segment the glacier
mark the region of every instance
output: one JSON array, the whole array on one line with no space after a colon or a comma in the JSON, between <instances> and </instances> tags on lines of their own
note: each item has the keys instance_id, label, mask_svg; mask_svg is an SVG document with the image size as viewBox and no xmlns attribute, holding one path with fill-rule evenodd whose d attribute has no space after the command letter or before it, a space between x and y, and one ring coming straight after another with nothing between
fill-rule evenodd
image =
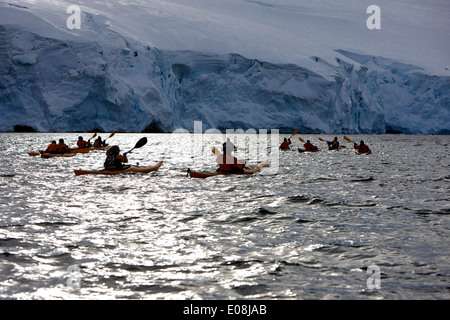
<instances>
[{"instance_id":1,"label":"glacier","mask_svg":"<svg viewBox=\"0 0 450 320\"><path fill-rule=\"evenodd\" d=\"M204 129L278 129L282 132L291 132L295 129L305 133L377 133L450 134L450 74L447 67L449 47L442 39L448 39L448 21L440 21L432 30L429 25L419 34L403 33L407 39L398 41L399 49L394 42L398 34L388 36L384 33L386 45L377 45L377 38L367 41L368 30L364 27L354 34L338 35L335 29L348 28L349 21L360 20L364 23L365 15L355 16L355 12L341 11L345 2L364 9L357 1L318 2L311 6L300 0L246 1L233 0L229 2L211 0L167 1L94 2L89 6L81 1L30 1L0 2L0 131L13 131L15 126L25 126L41 132L84 132L88 131L121 132L171 132L181 127L193 132L194 121L201 121ZM80 4L82 11L82 30L67 30L65 8L74 3ZM383 25L400 21L406 12L397 8L395 18L383 20ZM450 7L443 1L433 1L434 5L441 4L434 13ZM300 28L307 30L309 34L295 37ZM427 35L432 31L435 36L433 43ZM411 41L419 35L422 42Z\"/></svg>"}]
</instances>

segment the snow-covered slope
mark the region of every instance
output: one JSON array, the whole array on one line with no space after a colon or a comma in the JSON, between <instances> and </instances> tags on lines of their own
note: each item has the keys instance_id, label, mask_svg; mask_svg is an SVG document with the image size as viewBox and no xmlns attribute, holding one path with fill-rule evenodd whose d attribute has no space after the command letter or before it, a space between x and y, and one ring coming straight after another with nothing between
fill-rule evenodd
<instances>
[{"instance_id":1,"label":"snow-covered slope","mask_svg":"<svg viewBox=\"0 0 450 320\"><path fill-rule=\"evenodd\" d=\"M420 0L376 1L381 10L381 30L368 30L366 20L371 15L365 12L372 2L361 0L322 0L314 1L292 0L243 0L89 1L12 1L0 3L0 130L10 130L17 124L30 126L40 131L84 131L96 129L107 131L169 131L180 127L193 130L193 121L203 120L203 128L262 128L299 129L306 132L382 133L388 130L416 133L450 133L450 62L449 21L450 3L446 0ZM81 7L81 29L68 30L66 9L75 3Z\"/></svg>"}]
</instances>

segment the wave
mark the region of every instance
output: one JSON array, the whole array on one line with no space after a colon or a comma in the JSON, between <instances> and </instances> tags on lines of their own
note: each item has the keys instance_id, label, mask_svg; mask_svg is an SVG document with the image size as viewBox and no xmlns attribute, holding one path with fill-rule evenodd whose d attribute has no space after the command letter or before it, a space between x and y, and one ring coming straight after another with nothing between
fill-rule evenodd
<instances>
[{"instance_id":1,"label":"wave","mask_svg":"<svg viewBox=\"0 0 450 320\"><path fill-rule=\"evenodd\" d=\"M304 203L307 205L317 205L332 206L355 207L372 207L377 206L377 203L368 201L364 203L353 202L341 201L330 201L319 197L311 196L307 196L302 194L302 195L295 196L291 196L287 198L287 201L295 203Z\"/></svg>"},{"instance_id":2,"label":"wave","mask_svg":"<svg viewBox=\"0 0 450 320\"><path fill-rule=\"evenodd\" d=\"M375 178L371 176L367 178L362 178L349 180L352 182L370 182L375 180Z\"/></svg>"},{"instance_id":3,"label":"wave","mask_svg":"<svg viewBox=\"0 0 450 320\"><path fill-rule=\"evenodd\" d=\"M434 210L424 209L416 210L413 212L414 214L423 215L445 215L450 214L450 208L445 208L443 209L438 210Z\"/></svg>"}]
</instances>

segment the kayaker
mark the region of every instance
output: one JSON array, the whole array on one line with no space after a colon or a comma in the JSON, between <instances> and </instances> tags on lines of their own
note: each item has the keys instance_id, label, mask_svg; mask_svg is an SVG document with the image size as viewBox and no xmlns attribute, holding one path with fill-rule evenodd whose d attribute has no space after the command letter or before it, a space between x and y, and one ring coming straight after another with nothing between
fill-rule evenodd
<instances>
[{"instance_id":1,"label":"kayaker","mask_svg":"<svg viewBox=\"0 0 450 320\"><path fill-rule=\"evenodd\" d=\"M49 145L45 151L45 153L57 153L58 149L58 147L55 140L53 140L50 145Z\"/></svg>"},{"instance_id":2,"label":"kayaker","mask_svg":"<svg viewBox=\"0 0 450 320\"><path fill-rule=\"evenodd\" d=\"M327 141L327 143L330 151L331 150L335 150L339 149L340 143L339 145L338 139L336 136L333 141Z\"/></svg>"},{"instance_id":3,"label":"kayaker","mask_svg":"<svg viewBox=\"0 0 450 320\"><path fill-rule=\"evenodd\" d=\"M361 140L359 145L355 143L354 144L354 149L359 153L371 153L371 152L370 148L366 145L365 144L363 140Z\"/></svg>"},{"instance_id":4,"label":"kayaker","mask_svg":"<svg viewBox=\"0 0 450 320\"><path fill-rule=\"evenodd\" d=\"M285 138L284 139L284 140L280 146L280 149L283 150L290 150L289 144L290 146L291 142L290 137L289 139Z\"/></svg>"},{"instance_id":5,"label":"kayaker","mask_svg":"<svg viewBox=\"0 0 450 320\"><path fill-rule=\"evenodd\" d=\"M307 141L304 145L305 151L309 151L313 152L318 150L318 147L314 146L310 141L311 140L307 140Z\"/></svg>"},{"instance_id":6,"label":"kayaker","mask_svg":"<svg viewBox=\"0 0 450 320\"><path fill-rule=\"evenodd\" d=\"M78 148L86 148L91 146L90 140L86 141L84 141L82 136L79 136L78 139L77 144Z\"/></svg>"},{"instance_id":7,"label":"kayaker","mask_svg":"<svg viewBox=\"0 0 450 320\"><path fill-rule=\"evenodd\" d=\"M114 146L113 146L107 151L106 155L107 155L106 159L104 163L104 168L107 170L122 170L126 167L122 164L124 163L128 163L127 154L127 152L120 156L120 148L116 145Z\"/></svg>"},{"instance_id":8,"label":"kayaker","mask_svg":"<svg viewBox=\"0 0 450 320\"><path fill-rule=\"evenodd\" d=\"M59 139L59 143L57 145L57 149L56 153L66 153L70 152L70 148L64 143L64 139Z\"/></svg>"},{"instance_id":9,"label":"kayaker","mask_svg":"<svg viewBox=\"0 0 450 320\"><path fill-rule=\"evenodd\" d=\"M234 173L244 173L244 171L245 161L241 161L239 160L235 157L230 154L232 150L229 145L224 144L223 147L223 151L224 153L220 155L216 158L216 162L220 165L218 171Z\"/></svg>"},{"instance_id":10,"label":"kayaker","mask_svg":"<svg viewBox=\"0 0 450 320\"><path fill-rule=\"evenodd\" d=\"M227 148L231 151L236 151L237 149L237 147L231 142L230 138L227 138L227 140L224 144L223 142L223 149Z\"/></svg>"},{"instance_id":11,"label":"kayaker","mask_svg":"<svg viewBox=\"0 0 450 320\"><path fill-rule=\"evenodd\" d=\"M105 141L100 138L102 137L98 136L98 138L94 141L94 145L92 146L97 147L104 147L105 145Z\"/></svg>"}]
</instances>

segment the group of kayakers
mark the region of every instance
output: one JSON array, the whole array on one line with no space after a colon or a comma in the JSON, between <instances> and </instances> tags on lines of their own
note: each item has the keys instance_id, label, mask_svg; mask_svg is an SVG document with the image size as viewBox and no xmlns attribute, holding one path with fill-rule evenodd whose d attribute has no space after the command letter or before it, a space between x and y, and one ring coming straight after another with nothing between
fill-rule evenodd
<instances>
[{"instance_id":1,"label":"group of kayakers","mask_svg":"<svg viewBox=\"0 0 450 320\"><path fill-rule=\"evenodd\" d=\"M105 147L106 145L106 140L102 140L100 136L97 137L93 144L89 141L92 139L90 139L87 141L84 140L82 136L79 136L78 139L77 144L78 148L100 147Z\"/></svg>"},{"instance_id":2,"label":"group of kayakers","mask_svg":"<svg viewBox=\"0 0 450 320\"><path fill-rule=\"evenodd\" d=\"M216 162L219 166L218 171L233 173L243 173L246 162L243 160L239 160L231 153L237 150L237 148L228 137L226 142L222 144L222 149L223 153L217 152ZM107 150L104 165L105 170L122 170L126 168L123 164L128 163L127 153L120 154L120 149L116 144ZM65 153L70 152L71 149L65 144L64 139L60 139L58 144L54 140L45 151L47 153ZM92 146L90 139L86 141L79 135L77 143L78 148L101 147L106 146L105 140L102 140L99 135ZM304 149L299 149L300 152L313 152L321 150L317 146L313 145L310 140L305 141L299 138L304 144ZM370 148L361 140L359 144L354 143L354 148L357 153L371 153ZM331 141L326 141L328 146L329 150L338 150L346 146L340 146L337 136ZM291 138L284 138L284 139L280 146L280 150L290 150ZM343 137L349 142L352 142L347 137Z\"/></svg>"},{"instance_id":3,"label":"group of kayakers","mask_svg":"<svg viewBox=\"0 0 450 320\"><path fill-rule=\"evenodd\" d=\"M354 143L354 148L357 153L364 154L370 154L371 152L370 148L365 144L362 139L359 144ZM309 139L303 145L304 149L297 148L299 152L314 152L319 151L319 148L311 143ZM346 147L345 146L341 146L339 142L337 136L331 141L326 141L329 150L338 150ZM284 138L284 141L280 144L280 149L285 151L290 149L291 142L290 138ZM349 138L344 137L348 142L352 142ZM320 139L324 142L326 140ZM299 139L304 142L300 137Z\"/></svg>"},{"instance_id":4,"label":"group of kayakers","mask_svg":"<svg viewBox=\"0 0 450 320\"><path fill-rule=\"evenodd\" d=\"M230 153L237 150L236 146L228 138L226 142L222 144L223 153L217 156L216 161L218 163L219 167L218 171L221 171L235 173L243 173L246 162L242 160L239 160ZM356 152L361 154L365 153L370 154L371 152L370 148L361 139L360 144L354 143L354 148ZM337 136L331 141L326 141L328 146L329 150L338 150L346 146L340 146ZM309 139L303 145L304 149L301 151L314 152L321 150L317 146L313 145ZM291 150L290 146L292 143L290 138L284 138L284 139L280 146L280 150ZM350 142L352 141L346 140Z\"/></svg>"},{"instance_id":5,"label":"group of kayakers","mask_svg":"<svg viewBox=\"0 0 450 320\"><path fill-rule=\"evenodd\" d=\"M123 163L128 163L127 154L128 153L120 154L120 148L115 145L107 150L106 159L104 163L104 168L107 170L123 170L124 168ZM47 153L57 154L61 153L68 153L72 150L66 143L65 145L64 139L59 139L58 145L54 139L44 152ZM102 140L100 136L98 136L93 145L90 141L91 139L85 141L82 136L78 137L77 145L78 149L88 148L93 147L106 147L106 140Z\"/></svg>"},{"instance_id":6,"label":"group of kayakers","mask_svg":"<svg viewBox=\"0 0 450 320\"><path fill-rule=\"evenodd\" d=\"M64 139L59 139L59 143L57 145L56 140L51 141L51 143L44 152L46 153L57 154L67 153L71 151L72 150L64 141ZM102 140L100 136L98 136L93 145L90 141L91 139L87 141L84 140L82 136L78 137L77 145L78 149L88 148L93 147L105 147L106 145L105 140Z\"/></svg>"},{"instance_id":7,"label":"group of kayakers","mask_svg":"<svg viewBox=\"0 0 450 320\"><path fill-rule=\"evenodd\" d=\"M70 148L65 144L64 139L59 139L59 141L58 145L54 139L44 152L46 153L66 153L70 151Z\"/></svg>"}]
</instances>

